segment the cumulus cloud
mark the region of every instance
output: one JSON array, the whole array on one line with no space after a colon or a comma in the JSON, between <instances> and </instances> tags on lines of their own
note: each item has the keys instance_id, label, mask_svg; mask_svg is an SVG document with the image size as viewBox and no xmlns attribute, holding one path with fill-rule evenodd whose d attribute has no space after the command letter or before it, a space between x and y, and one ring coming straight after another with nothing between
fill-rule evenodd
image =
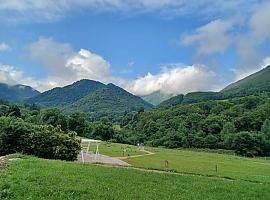
<instances>
[{"instance_id":1,"label":"cumulus cloud","mask_svg":"<svg viewBox=\"0 0 270 200\"><path fill-rule=\"evenodd\" d=\"M235 66L231 66L233 69L235 77L242 77L251 72L257 71L260 62L269 54L261 45L266 39L270 38L270 11L270 3L266 1L259 2L249 14L244 17L235 16L227 18L219 19L210 22L200 27L193 31L181 36L180 44L186 46L193 46L195 49L194 58L195 62L205 63L215 59L217 54L222 57L227 50L236 51L237 56L235 60Z\"/></svg>"},{"instance_id":2,"label":"cumulus cloud","mask_svg":"<svg viewBox=\"0 0 270 200\"><path fill-rule=\"evenodd\" d=\"M0 43L0 52L4 52L11 51L11 47L7 44L5 42L1 42L3 43Z\"/></svg>"},{"instance_id":3,"label":"cumulus cloud","mask_svg":"<svg viewBox=\"0 0 270 200\"><path fill-rule=\"evenodd\" d=\"M5 83L11 85L17 84L21 81L23 77L23 73L19 70L16 69L12 66L0 64L0 83Z\"/></svg>"},{"instance_id":4,"label":"cumulus cloud","mask_svg":"<svg viewBox=\"0 0 270 200\"><path fill-rule=\"evenodd\" d=\"M78 53L67 60L65 67L66 69L70 70L74 78L85 78L97 80L105 80L109 77L111 76L110 65L110 63L103 59L101 56L84 49L81 49Z\"/></svg>"},{"instance_id":5,"label":"cumulus cloud","mask_svg":"<svg viewBox=\"0 0 270 200\"><path fill-rule=\"evenodd\" d=\"M29 45L30 58L39 63L44 67L49 70L49 77L44 82L47 84L42 84L42 82L35 82L35 87L43 91L43 90L58 86L62 86L83 79L89 79L107 82L112 79L111 74L111 70L110 63L105 60L104 58L97 54L93 53L88 50L84 49L79 50L78 52L74 51L70 45L66 43L62 43L55 41L51 38L47 38L41 37L35 42Z\"/></svg>"},{"instance_id":6,"label":"cumulus cloud","mask_svg":"<svg viewBox=\"0 0 270 200\"><path fill-rule=\"evenodd\" d=\"M137 95L147 95L156 91L160 91L166 94L176 94L192 92L197 91L214 90L218 90L221 88L220 77L216 73L205 66L200 65L186 66L179 65L175 65L167 69L166 67L159 73L155 75L148 73L146 76L138 78L127 85L126 89L131 92Z\"/></svg>"}]
</instances>

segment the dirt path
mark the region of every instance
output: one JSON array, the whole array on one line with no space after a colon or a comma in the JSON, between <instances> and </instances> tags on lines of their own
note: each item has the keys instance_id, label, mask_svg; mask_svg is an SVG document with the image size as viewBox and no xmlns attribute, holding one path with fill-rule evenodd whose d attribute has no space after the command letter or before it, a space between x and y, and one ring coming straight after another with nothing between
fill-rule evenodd
<instances>
[{"instance_id":1,"label":"dirt path","mask_svg":"<svg viewBox=\"0 0 270 200\"><path fill-rule=\"evenodd\" d=\"M143 150L141 151L146 153L147 154L137 155L132 156L118 157L112 157L114 158L122 160L125 160L129 158L133 158L147 156L154 155L155 153L145 150Z\"/></svg>"},{"instance_id":2,"label":"dirt path","mask_svg":"<svg viewBox=\"0 0 270 200\"><path fill-rule=\"evenodd\" d=\"M129 166L129 164L120 159L115 158L100 154L96 155L87 153L88 152L84 152L83 155L84 160L83 158L82 160L82 154L79 154L78 157L77 161L83 163L100 163L110 165L114 165Z\"/></svg>"}]
</instances>

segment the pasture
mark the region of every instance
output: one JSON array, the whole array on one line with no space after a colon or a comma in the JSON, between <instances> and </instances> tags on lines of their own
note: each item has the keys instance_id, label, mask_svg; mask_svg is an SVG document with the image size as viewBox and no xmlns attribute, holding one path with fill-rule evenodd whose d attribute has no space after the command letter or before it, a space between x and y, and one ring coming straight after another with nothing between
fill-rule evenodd
<instances>
[{"instance_id":1,"label":"pasture","mask_svg":"<svg viewBox=\"0 0 270 200\"><path fill-rule=\"evenodd\" d=\"M12 161L6 169L0 171L0 195L1 199L16 200L26 199L33 200L61 200L116 199L190 199L198 200L199 199L224 199L237 200L266 199L270 196L269 184L262 184L239 180L230 180L200 176L178 175L163 173L146 172L127 168L118 168L89 165L60 161L42 159L30 157L25 157L20 160Z\"/></svg>"}]
</instances>

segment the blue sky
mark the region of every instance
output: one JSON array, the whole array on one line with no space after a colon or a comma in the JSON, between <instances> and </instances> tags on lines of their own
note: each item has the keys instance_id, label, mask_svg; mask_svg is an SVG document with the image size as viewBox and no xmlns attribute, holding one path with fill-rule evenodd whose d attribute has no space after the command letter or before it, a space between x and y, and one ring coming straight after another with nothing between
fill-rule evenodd
<instances>
[{"instance_id":1,"label":"blue sky","mask_svg":"<svg viewBox=\"0 0 270 200\"><path fill-rule=\"evenodd\" d=\"M252 0L247 2L243 0L233 1L218 0L214 2L207 0L193 0L189 1L179 0L110 0L80 0L75 2L70 0L61 0L56 2L51 0L40 0L32 1L16 0L4 1L0 0L0 82L11 84L24 83L42 91L58 86L63 86L84 78L97 80L106 83L112 82L137 95L146 95L158 90L164 93L170 93L174 94L205 90L218 90L227 84L261 69L270 63L270 19L270 4L263 0Z\"/></svg>"}]
</instances>

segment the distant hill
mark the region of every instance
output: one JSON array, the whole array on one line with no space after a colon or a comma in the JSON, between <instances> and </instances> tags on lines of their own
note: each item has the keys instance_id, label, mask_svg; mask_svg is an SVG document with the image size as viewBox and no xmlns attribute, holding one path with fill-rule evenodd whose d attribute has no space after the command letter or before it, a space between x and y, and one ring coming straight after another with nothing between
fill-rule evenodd
<instances>
[{"instance_id":1,"label":"distant hill","mask_svg":"<svg viewBox=\"0 0 270 200\"><path fill-rule=\"evenodd\" d=\"M148 95L142 96L140 97L144 100L152 104L152 105L156 105L155 106L168 99L169 99L175 95L169 94L164 94L159 91L155 91L157 92L154 92Z\"/></svg>"},{"instance_id":2,"label":"distant hill","mask_svg":"<svg viewBox=\"0 0 270 200\"><path fill-rule=\"evenodd\" d=\"M99 119L103 117L107 117L112 120L119 116L123 116L126 112L138 111L142 108L148 109L152 107L152 105L146 102L139 97L131 94L119 87L112 84L109 84L104 87L100 88L72 104L69 105L64 108L64 112L71 112L80 111L88 113L95 119Z\"/></svg>"},{"instance_id":3,"label":"distant hill","mask_svg":"<svg viewBox=\"0 0 270 200\"><path fill-rule=\"evenodd\" d=\"M182 94L175 96L169 99L162 102L158 105L157 104L157 108L167 108L165 109L176 106L182 103L184 98L184 95Z\"/></svg>"},{"instance_id":4,"label":"distant hill","mask_svg":"<svg viewBox=\"0 0 270 200\"><path fill-rule=\"evenodd\" d=\"M2 83L0 83L0 99L6 100L14 102L23 102L27 99L35 96L39 94L41 93L34 89L29 86L23 85L16 85L12 86Z\"/></svg>"},{"instance_id":5,"label":"distant hill","mask_svg":"<svg viewBox=\"0 0 270 200\"><path fill-rule=\"evenodd\" d=\"M70 85L63 87L58 87L42 93L39 95L32 98L27 101L29 103L35 103L42 107L57 107L62 108L75 102L87 95L91 93L100 88L105 87L105 85L99 82L91 80L80 80Z\"/></svg>"},{"instance_id":6,"label":"distant hill","mask_svg":"<svg viewBox=\"0 0 270 200\"><path fill-rule=\"evenodd\" d=\"M228 99L236 97L242 97L251 95L255 95L263 93L270 93L270 65L262 70L247 77L243 79L231 84L219 92L195 92L189 93L184 96L180 95L171 98L161 103L156 107L159 108L167 108L176 106L183 103L190 104L207 101L210 100L219 100Z\"/></svg>"},{"instance_id":7,"label":"distant hill","mask_svg":"<svg viewBox=\"0 0 270 200\"><path fill-rule=\"evenodd\" d=\"M227 96L243 96L248 95L261 93L266 92L270 92L270 65L262 70L247 77L232 84L231 84L222 90L221 93L222 93Z\"/></svg>"},{"instance_id":8,"label":"distant hill","mask_svg":"<svg viewBox=\"0 0 270 200\"><path fill-rule=\"evenodd\" d=\"M152 104L148 103L139 97L133 95L121 88L112 84L105 85L105 84L96 81L88 80L82 80L69 85L62 88L55 88L28 100L28 103L34 103L44 108L51 107L57 107L62 110L66 113L75 112L77 111L86 113L95 120L97 120L103 117L107 117L112 120L124 115L125 113L139 110L142 108L147 109L152 108Z\"/></svg>"}]
</instances>

